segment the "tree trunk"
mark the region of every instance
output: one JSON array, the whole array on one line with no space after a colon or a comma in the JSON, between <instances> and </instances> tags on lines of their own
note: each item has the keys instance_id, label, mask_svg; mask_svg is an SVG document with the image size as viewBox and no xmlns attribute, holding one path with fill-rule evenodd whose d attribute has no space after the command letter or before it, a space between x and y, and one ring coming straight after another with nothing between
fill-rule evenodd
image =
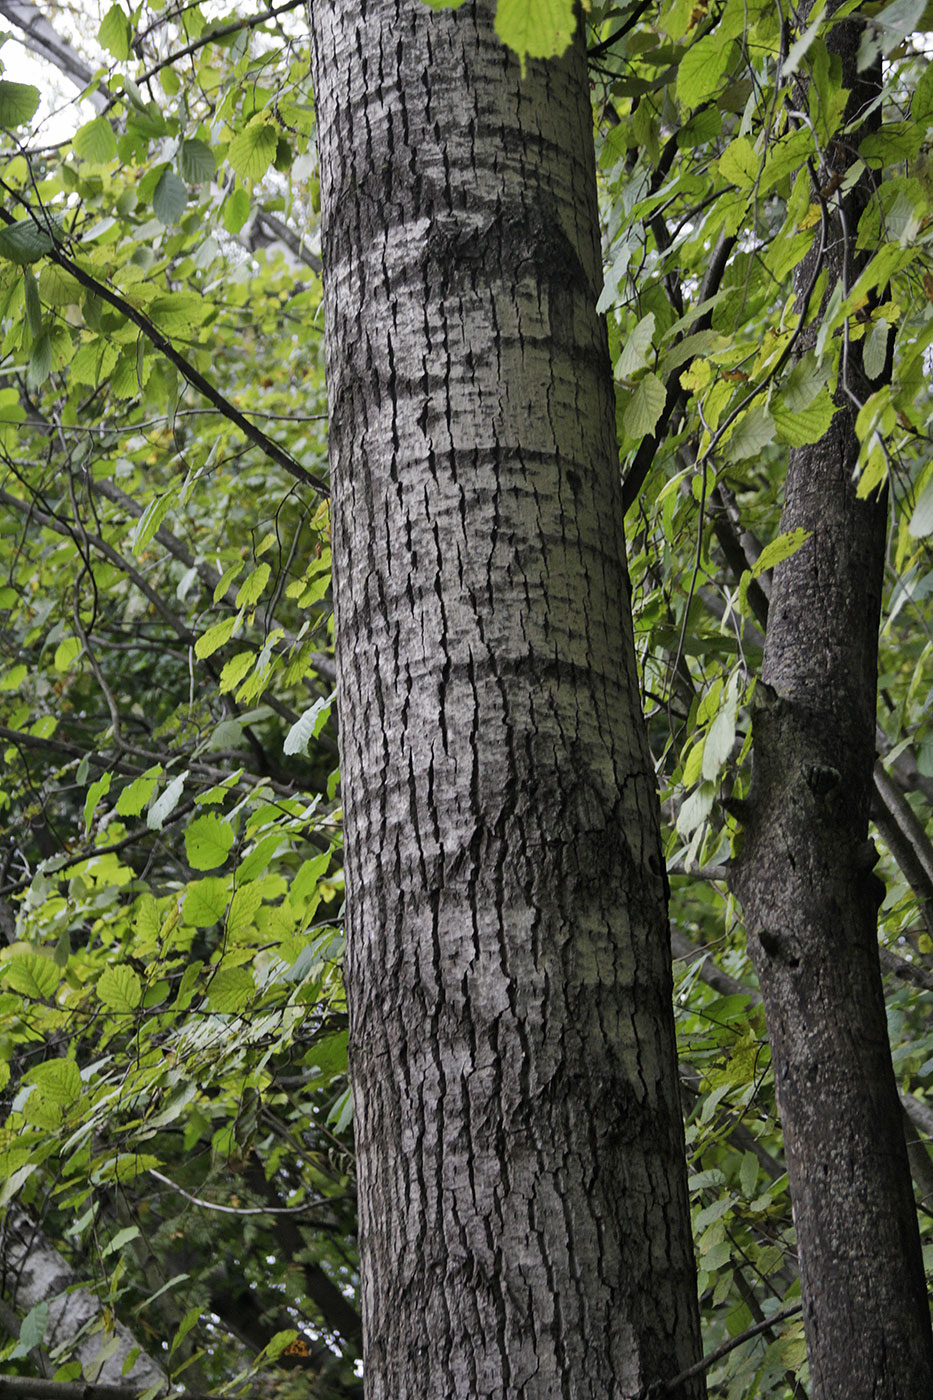
<instances>
[{"instance_id":1,"label":"tree trunk","mask_svg":"<svg viewBox=\"0 0 933 1400\"><path fill-rule=\"evenodd\" d=\"M122 1322L106 1319L106 1308L89 1287L79 1287L74 1271L25 1212L11 1205L5 1215L3 1241L3 1291L22 1316L44 1301L49 1304L49 1318L41 1346L51 1351L80 1336L70 1353L83 1364L85 1379L104 1384L114 1384L123 1381L138 1388L167 1382L162 1367L142 1350L136 1338ZM138 1353L130 1369L123 1369L131 1351Z\"/></svg>"},{"instance_id":2,"label":"tree trunk","mask_svg":"<svg viewBox=\"0 0 933 1400\"><path fill-rule=\"evenodd\" d=\"M488 0L435 14L419 0L317 0L310 10L322 181L339 685L348 878L348 988L359 1179L367 1394L374 1400L467 1400L471 1397L632 1397L697 1360L698 1326L675 1057L665 887L653 777L637 696L607 335L594 307L601 280L591 118L582 45L556 64L529 63L526 77L495 37ZM702 1396L700 1379L680 1393Z\"/></svg>"},{"instance_id":3,"label":"tree trunk","mask_svg":"<svg viewBox=\"0 0 933 1400\"><path fill-rule=\"evenodd\" d=\"M877 913L885 889L871 869L877 854L867 838L875 744L877 645L886 534L886 499L858 500L853 475L858 453L855 400L864 401L878 384L867 381L856 343L843 359L833 421L823 440L790 454L781 532L802 528L811 533L802 550L775 570L762 674L754 711L754 772L742 853L735 880L765 1003L800 1256L813 1400L910 1400L932 1394L933 1348L914 1201L888 1039L877 944ZM827 216L827 298L841 277L850 288L860 268L850 250L871 187L864 176ZM841 58L849 122L875 98L880 72L858 73L857 54L863 27L849 20L834 27L828 44ZM842 175L858 151L857 133L830 146L838 169L820 171L821 179ZM812 256L801 267L798 290L812 275Z\"/></svg>"}]
</instances>

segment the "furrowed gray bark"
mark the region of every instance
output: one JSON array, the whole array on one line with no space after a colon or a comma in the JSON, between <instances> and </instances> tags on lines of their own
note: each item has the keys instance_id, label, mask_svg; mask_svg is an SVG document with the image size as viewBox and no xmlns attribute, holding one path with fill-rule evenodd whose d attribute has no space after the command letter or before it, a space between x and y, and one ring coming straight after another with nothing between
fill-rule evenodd
<instances>
[{"instance_id":1,"label":"furrowed gray bark","mask_svg":"<svg viewBox=\"0 0 933 1400\"><path fill-rule=\"evenodd\" d=\"M811 535L799 553L775 569L762 674L754 716L754 773L743 849L735 877L766 1009L800 1256L812 1400L909 1400L932 1393L933 1342L906 1148L888 1041L877 944L877 912L885 889L871 869L877 856L867 837L874 757L877 643L886 532L886 499L858 500L853 475L859 449L854 426L858 402L872 393L855 343L843 353L834 420L823 439L790 455L781 532L803 527ZM851 286L859 270L853 250L859 217L870 195L869 175L827 209L829 293L841 277ZM844 121L854 121L875 97L881 73L857 71L861 25L848 20L834 27L828 43L842 61L843 84L851 93ZM840 176L857 153L858 133L851 133L827 155ZM813 264L805 261L797 289L809 280Z\"/></svg>"},{"instance_id":2,"label":"furrowed gray bark","mask_svg":"<svg viewBox=\"0 0 933 1400\"><path fill-rule=\"evenodd\" d=\"M582 46L556 64L529 63L526 76L493 34L491 2L435 14L418 0L314 0L311 43L321 161L340 715L348 881L348 987L360 1199L366 1387L371 1400L635 1396L698 1359L698 1330L671 1008L670 954L654 780L637 697L607 336L594 308L601 280L591 119ZM679 1393L702 1396L700 1377Z\"/></svg>"}]
</instances>

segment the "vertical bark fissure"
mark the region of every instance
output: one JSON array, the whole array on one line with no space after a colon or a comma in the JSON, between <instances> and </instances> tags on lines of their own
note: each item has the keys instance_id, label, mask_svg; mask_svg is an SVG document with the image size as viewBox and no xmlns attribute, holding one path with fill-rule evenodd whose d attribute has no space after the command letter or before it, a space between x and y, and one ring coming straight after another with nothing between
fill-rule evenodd
<instances>
[{"instance_id":1,"label":"vertical bark fissure","mask_svg":"<svg viewBox=\"0 0 933 1400\"><path fill-rule=\"evenodd\" d=\"M857 459L856 404L873 392L855 343L842 358L835 419L819 443L790 453L780 531L804 528L810 535L800 552L775 570L762 673L754 710L754 771L743 850L734 877L765 1002L798 1240L813 1400L904 1400L929 1393L933 1371L933 1344L914 1204L888 1039L877 945L877 912L885 890L871 869L877 856L867 836L874 756L878 636L886 531L886 499L858 500L853 474ZM840 278L850 288L860 268L854 248L859 218L872 194L869 171L828 209L827 298ZM861 27L852 19L833 26L828 43L850 95L844 122L855 122L879 91L880 70L857 71ZM820 179L843 175L858 148L858 130L829 146ZM798 290L812 274L806 261L798 273ZM799 350L813 341L805 332Z\"/></svg>"},{"instance_id":2,"label":"vertical bark fissure","mask_svg":"<svg viewBox=\"0 0 933 1400\"><path fill-rule=\"evenodd\" d=\"M348 988L359 1176L367 1394L384 1400L484 1397L632 1397L698 1359L698 1326L676 1070L664 880L652 770L638 704L607 338L594 309L601 276L591 119L582 46L558 64L529 64L526 76L494 36L490 0L435 15L418 0L317 0L310 12L322 179L339 688L348 878ZM700 1378L683 1389L689 1400L705 1393Z\"/></svg>"}]
</instances>

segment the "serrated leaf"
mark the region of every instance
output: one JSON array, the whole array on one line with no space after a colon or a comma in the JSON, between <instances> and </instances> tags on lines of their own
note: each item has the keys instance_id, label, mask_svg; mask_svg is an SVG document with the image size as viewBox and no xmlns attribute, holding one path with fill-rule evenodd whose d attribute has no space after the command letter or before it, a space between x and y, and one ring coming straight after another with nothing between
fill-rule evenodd
<instances>
[{"instance_id":1,"label":"serrated leaf","mask_svg":"<svg viewBox=\"0 0 933 1400\"><path fill-rule=\"evenodd\" d=\"M162 770L161 763L152 771L134 780L121 791L115 809L117 814L123 816L139 816L151 798Z\"/></svg>"},{"instance_id":2,"label":"serrated leaf","mask_svg":"<svg viewBox=\"0 0 933 1400\"><path fill-rule=\"evenodd\" d=\"M57 990L60 982L61 973L53 960L35 952L15 955L0 966L0 975L3 985L34 1000L49 1000Z\"/></svg>"},{"instance_id":3,"label":"serrated leaf","mask_svg":"<svg viewBox=\"0 0 933 1400\"><path fill-rule=\"evenodd\" d=\"M320 698L291 727L284 741L283 750L286 755L307 752L307 746L311 739L318 735L326 722L336 695L336 690L328 696Z\"/></svg>"},{"instance_id":4,"label":"serrated leaf","mask_svg":"<svg viewBox=\"0 0 933 1400\"><path fill-rule=\"evenodd\" d=\"M40 98L39 90L35 86L6 80L0 80L0 127L8 129L19 126L31 120L37 109Z\"/></svg>"},{"instance_id":5,"label":"serrated leaf","mask_svg":"<svg viewBox=\"0 0 933 1400\"><path fill-rule=\"evenodd\" d=\"M166 820L176 808L182 794L185 781L188 775L188 769L174 778L167 786L163 793L152 803L147 814L147 826L153 830L161 830Z\"/></svg>"},{"instance_id":6,"label":"serrated leaf","mask_svg":"<svg viewBox=\"0 0 933 1400\"><path fill-rule=\"evenodd\" d=\"M679 810L676 823L676 831L683 837L687 837L704 821L711 811L716 790L715 784L711 782L702 782L689 794Z\"/></svg>"},{"instance_id":7,"label":"serrated leaf","mask_svg":"<svg viewBox=\"0 0 933 1400\"><path fill-rule=\"evenodd\" d=\"M656 374L649 372L636 385L624 409L624 432L627 437L638 438L653 432L663 411L666 400L666 392L663 384Z\"/></svg>"},{"instance_id":8,"label":"serrated leaf","mask_svg":"<svg viewBox=\"0 0 933 1400\"><path fill-rule=\"evenodd\" d=\"M130 1181L145 1172L160 1165L160 1159L151 1154L131 1153L122 1153L107 1160L92 1173L92 1179L96 1182L117 1181L121 1182ZM138 1400L142 1400L141 1394Z\"/></svg>"},{"instance_id":9,"label":"serrated leaf","mask_svg":"<svg viewBox=\"0 0 933 1400\"><path fill-rule=\"evenodd\" d=\"M771 411L779 437L791 447L797 448L819 441L828 430L837 408L825 387L805 409L790 410L779 400L773 403Z\"/></svg>"},{"instance_id":10,"label":"serrated leaf","mask_svg":"<svg viewBox=\"0 0 933 1400\"><path fill-rule=\"evenodd\" d=\"M50 251L54 245L53 238L60 240L63 236L62 224L55 218L47 215L48 229L41 227L30 218L0 228L0 256L19 265L27 265L36 261Z\"/></svg>"},{"instance_id":11,"label":"serrated leaf","mask_svg":"<svg viewBox=\"0 0 933 1400\"><path fill-rule=\"evenodd\" d=\"M102 46L121 62L129 58L132 33L130 19L119 4L114 4L107 12L98 30L98 39Z\"/></svg>"},{"instance_id":12,"label":"serrated leaf","mask_svg":"<svg viewBox=\"0 0 933 1400\"><path fill-rule=\"evenodd\" d=\"M727 689L724 701L714 717L707 734L703 752L702 771L703 780L714 781L731 756L735 740L738 698L738 678L733 677Z\"/></svg>"},{"instance_id":13,"label":"serrated leaf","mask_svg":"<svg viewBox=\"0 0 933 1400\"><path fill-rule=\"evenodd\" d=\"M744 460L758 455L774 438L776 429L775 422L767 408L759 404L755 404L743 413L738 419L730 432L723 441L722 450L729 459L735 461Z\"/></svg>"},{"instance_id":14,"label":"serrated leaf","mask_svg":"<svg viewBox=\"0 0 933 1400\"><path fill-rule=\"evenodd\" d=\"M240 652L225 664L221 673L219 688L221 693L228 693L237 687L253 667L257 656L252 652Z\"/></svg>"},{"instance_id":15,"label":"serrated leaf","mask_svg":"<svg viewBox=\"0 0 933 1400\"><path fill-rule=\"evenodd\" d=\"M140 1236L139 1227L134 1225L120 1229L101 1251L101 1257L105 1257L110 1254L121 1251L130 1241Z\"/></svg>"},{"instance_id":16,"label":"serrated leaf","mask_svg":"<svg viewBox=\"0 0 933 1400\"><path fill-rule=\"evenodd\" d=\"M182 178L191 184L197 184L211 180L216 172L216 161L211 147L205 142L199 139L190 139L182 142L178 155L178 167Z\"/></svg>"},{"instance_id":17,"label":"serrated leaf","mask_svg":"<svg viewBox=\"0 0 933 1400\"><path fill-rule=\"evenodd\" d=\"M97 164L108 162L117 156L117 144L115 135L109 122L104 116L98 116L79 127L73 138L72 145L75 154L82 160Z\"/></svg>"},{"instance_id":18,"label":"serrated leaf","mask_svg":"<svg viewBox=\"0 0 933 1400\"><path fill-rule=\"evenodd\" d=\"M41 334L35 339L27 368L27 384L32 388L38 388L48 379L52 365L52 343L50 334L48 330L43 330Z\"/></svg>"},{"instance_id":19,"label":"serrated leaf","mask_svg":"<svg viewBox=\"0 0 933 1400\"><path fill-rule=\"evenodd\" d=\"M133 1011L140 1005L142 998L142 989L139 977L132 969L124 965L106 968L96 983L96 990L98 997L106 1006L120 1013L128 1013Z\"/></svg>"},{"instance_id":20,"label":"serrated leaf","mask_svg":"<svg viewBox=\"0 0 933 1400\"><path fill-rule=\"evenodd\" d=\"M863 345L863 367L866 375L872 380L877 379L881 374L886 364L889 335L889 326L886 319L881 318L873 325L869 334L865 339Z\"/></svg>"},{"instance_id":21,"label":"serrated leaf","mask_svg":"<svg viewBox=\"0 0 933 1400\"><path fill-rule=\"evenodd\" d=\"M263 115L255 118L231 141L227 155L228 163L243 178L257 180L261 178L274 160L278 139L276 129L266 121Z\"/></svg>"},{"instance_id":22,"label":"serrated leaf","mask_svg":"<svg viewBox=\"0 0 933 1400\"><path fill-rule=\"evenodd\" d=\"M651 353L653 336L655 329L655 313L647 313L637 324L629 335L623 350L615 366L615 374L618 379L628 378L647 365Z\"/></svg>"},{"instance_id":23,"label":"serrated leaf","mask_svg":"<svg viewBox=\"0 0 933 1400\"><path fill-rule=\"evenodd\" d=\"M245 967L221 968L211 979L208 990L208 1002L212 1010L227 1014L243 1011L255 990L255 985L251 974Z\"/></svg>"},{"instance_id":24,"label":"serrated leaf","mask_svg":"<svg viewBox=\"0 0 933 1400\"><path fill-rule=\"evenodd\" d=\"M80 1097L82 1087L80 1072L74 1060L61 1058L56 1058L36 1067L29 1076L30 1081L35 1084L44 1099L60 1106L66 1106Z\"/></svg>"},{"instance_id":25,"label":"serrated leaf","mask_svg":"<svg viewBox=\"0 0 933 1400\"><path fill-rule=\"evenodd\" d=\"M701 38L691 45L683 55L678 66L676 88L678 100L688 110L708 100L718 86L726 70L732 49L732 40L713 33Z\"/></svg>"},{"instance_id":26,"label":"serrated leaf","mask_svg":"<svg viewBox=\"0 0 933 1400\"><path fill-rule=\"evenodd\" d=\"M171 335L189 333L192 327L200 324L212 311L211 303L196 292L179 291L160 296L153 299L148 308L149 316L162 330Z\"/></svg>"},{"instance_id":27,"label":"serrated leaf","mask_svg":"<svg viewBox=\"0 0 933 1400\"><path fill-rule=\"evenodd\" d=\"M109 793L111 782L111 776L110 772L105 772L101 777L91 784L86 797L84 809L85 833L89 832L97 808L102 797Z\"/></svg>"},{"instance_id":28,"label":"serrated leaf","mask_svg":"<svg viewBox=\"0 0 933 1400\"><path fill-rule=\"evenodd\" d=\"M764 548L755 563L751 574L755 578L797 553L810 537L811 532L799 527L792 531L778 536Z\"/></svg>"},{"instance_id":29,"label":"serrated leaf","mask_svg":"<svg viewBox=\"0 0 933 1400\"><path fill-rule=\"evenodd\" d=\"M746 1199L751 1200L756 1189L759 1170L759 1164L754 1152L746 1151L743 1155L739 1173L740 1184Z\"/></svg>"},{"instance_id":30,"label":"serrated leaf","mask_svg":"<svg viewBox=\"0 0 933 1400\"><path fill-rule=\"evenodd\" d=\"M909 534L914 538L921 538L933 533L933 478L926 485L917 500L908 526Z\"/></svg>"},{"instance_id":31,"label":"serrated leaf","mask_svg":"<svg viewBox=\"0 0 933 1400\"><path fill-rule=\"evenodd\" d=\"M720 157L718 163L720 173L725 179L741 188L751 188L758 176L761 161L747 137L742 136L733 140Z\"/></svg>"},{"instance_id":32,"label":"serrated leaf","mask_svg":"<svg viewBox=\"0 0 933 1400\"><path fill-rule=\"evenodd\" d=\"M152 206L155 216L162 224L167 226L177 223L181 217L187 204L188 190L184 182L170 170L164 170L152 195Z\"/></svg>"},{"instance_id":33,"label":"serrated leaf","mask_svg":"<svg viewBox=\"0 0 933 1400\"><path fill-rule=\"evenodd\" d=\"M43 328L43 319L38 285L35 276L30 267L24 267L24 286L25 308L27 324L33 337L41 335Z\"/></svg>"},{"instance_id":34,"label":"serrated leaf","mask_svg":"<svg viewBox=\"0 0 933 1400\"><path fill-rule=\"evenodd\" d=\"M229 877L208 877L190 885L185 896L182 915L185 924L199 928L209 928L222 919L226 911L229 896L230 882Z\"/></svg>"},{"instance_id":35,"label":"serrated leaf","mask_svg":"<svg viewBox=\"0 0 933 1400\"><path fill-rule=\"evenodd\" d=\"M10 1354L11 1358L25 1358L33 1348L40 1346L45 1336L49 1319L49 1303L44 1300L33 1306L20 1323L18 1342Z\"/></svg>"},{"instance_id":36,"label":"serrated leaf","mask_svg":"<svg viewBox=\"0 0 933 1400\"><path fill-rule=\"evenodd\" d=\"M223 207L223 220L226 231L232 235L238 234L246 223L250 213L251 201L248 193L243 187L238 187L227 198Z\"/></svg>"},{"instance_id":37,"label":"serrated leaf","mask_svg":"<svg viewBox=\"0 0 933 1400\"><path fill-rule=\"evenodd\" d=\"M249 574L241 586L236 597L236 607L248 607L253 605L259 600L271 574L271 566L267 563L262 563Z\"/></svg>"},{"instance_id":38,"label":"serrated leaf","mask_svg":"<svg viewBox=\"0 0 933 1400\"><path fill-rule=\"evenodd\" d=\"M495 21L495 30L502 42L519 56L524 67L525 57L540 58L557 57L564 53L573 38L576 26L574 0L498 0Z\"/></svg>"},{"instance_id":39,"label":"serrated leaf","mask_svg":"<svg viewBox=\"0 0 933 1400\"><path fill-rule=\"evenodd\" d=\"M138 557L157 532L165 515L175 499L178 490L173 488L162 495L155 497L146 507L130 534L130 543L134 554Z\"/></svg>"},{"instance_id":40,"label":"serrated leaf","mask_svg":"<svg viewBox=\"0 0 933 1400\"><path fill-rule=\"evenodd\" d=\"M185 831L185 841L188 864L195 870L209 870L221 866L226 860L234 840L234 832L229 823L215 814L208 814L196 819Z\"/></svg>"},{"instance_id":41,"label":"serrated leaf","mask_svg":"<svg viewBox=\"0 0 933 1400\"><path fill-rule=\"evenodd\" d=\"M240 621L240 616L236 615L222 620L211 627L197 640L195 647L195 653L198 659L205 659L211 655L228 641L236 629Z\"/></svg>"},{"instance_id":42,"label":"serrated leaf","mask_svg":"<svg viewBox=\"0 0 933 1400\"><path fill-rule=\"evenodd\" d=\"M83 642L77 637L68 637L59 642L54 655L53 664L56 671L60 673L67 673L83 650Z\"/></svg>"}]
</instances>

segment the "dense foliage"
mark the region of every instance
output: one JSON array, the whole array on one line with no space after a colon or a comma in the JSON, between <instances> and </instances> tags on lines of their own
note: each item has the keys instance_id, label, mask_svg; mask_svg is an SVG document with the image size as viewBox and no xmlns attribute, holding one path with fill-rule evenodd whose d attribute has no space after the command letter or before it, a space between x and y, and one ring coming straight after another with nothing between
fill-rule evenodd
<instances>
[{"instance_id":1,"label":"dense foliage","mask_svg":"<svg viewBox=\"0 0 933 1400\"><path fill-rule=\"evenodd\" d=\"M302 7L293 0L260 12L143 3L51 17L90 75L81 112L50 118L53 95L21 81L12 45L0 85L0 736L4 757L0 812L0 1207L25 1212L102 1300L96 1324L105 1354L113 1313L132 1325L140 1345L187 1384L209 1389L270 1364L267 1386L346 1395L358 1370L352 1144L340 969L342 885L314 135ZM676 986L700 1287L709 1350L796 1301L799 1285L765 1031L737 912L721 880L738 828L728 808L748 787L749 701L760 662L770 568L804 541L777 535L786 454L824 433L856 339L880 387L859 410L861 490L890 490L892 522L879 706L879 830L887 888L881 926L895 1067L918 1123L933 1066L928 1010L933 977L933 852L923 831L933 790L930 682L933 501L928 374L933 328L933 193L927 152L933 83L921 40L924 0L863 7L865 66L884 56L883 128L861 142L856 169L876 172L875 196L850 238L872 255L854 287L837 287L822 314L825 272L796 297L793 272L825 234L843 98L819 3L803 21L762 0L591 6L587 24L606 241L605 309L616 373L640 664L669 837ZM731 1398L807 1393L800 1320L792 1315L724 1357L711 1373L712 1391ZM500 0L500 32L520 52L560 50L572 26L572 5ZM67 1345L45 1358L42 1300L2 1351L3 1369L80 1375Z\"/></svg>"}]
</instances>

